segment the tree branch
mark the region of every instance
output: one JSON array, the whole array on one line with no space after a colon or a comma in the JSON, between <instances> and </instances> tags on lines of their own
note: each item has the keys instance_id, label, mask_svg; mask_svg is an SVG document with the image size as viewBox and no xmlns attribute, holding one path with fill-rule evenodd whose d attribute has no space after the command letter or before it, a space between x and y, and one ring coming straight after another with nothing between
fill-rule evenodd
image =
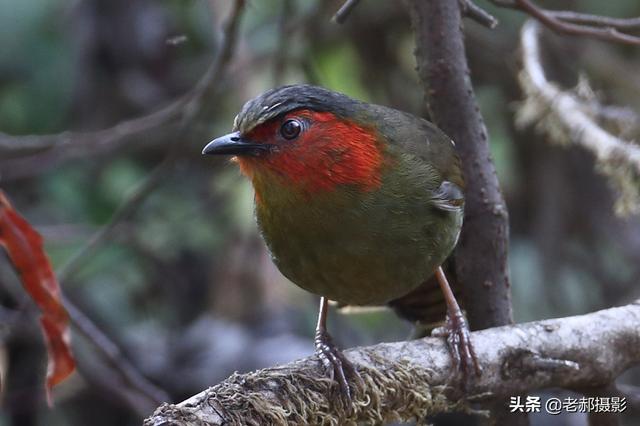
<instances>
[{"instance_id":1,"label":"tree branch","mask_svg":"<svg viewBox=\"0 0 640 426\"><path fill-rule=\"evenodd\" d=\"M343 24L356 6L357 6L360 0L347 0L340 8L335 14L332 18L332 21L338 24Z\"/></svg>"},{"instance_id":2,"label":"tree branch","mask_svg":"<svg viewBox=\"0 0 640 426\"><path fill-rule=\"evenodd\" d=\"M443 0L420 1L410 0L409 5L416 38L416 58L419 75L425 89L425 95L431 117L436 124L455 141L461 160L466 183L465 221L455 256L458 280L461 284L465 307L472 329L480 329L512 322L507 260L508 236L508 215L491 158L486 129L477 105L469 75L461 26L461 13L458 2Z\"/></svg>"},{"instance_id":3,"label":"tree branch","mask_svg":"<svg viewBox=\"0 0 640 426\"><path fill-rule=\"evenodd\" d=\"M607 41L635 45L640 45L640 37L628 34L623 31L631 31L640 29L640 17L623 19L589 14L584 14L572 11L554 11L541 8L529 0L492 0L494 4L522 11L539 21L546 26L556 32L563 34L584 36Z\"/></svg>"},{"instance_id":4,"label":"tree branch","mask_svg":"<svg viewBox=\"0 0 640 426\"><path fill-rule=\"evenodd\" d=\"M454 254L456 277L460 285L463 298L462 302L472 329L480 329L512 323L511 297L507 258L509 229L508 214L491 156L486 128L476 101L467 62L462 28L460 2L448 0L409 0L410 13L416 39L416 61L430 115L435 124L454 140L462 162L462 168L466 184L465 195L465 217L460 239ZM505 404L494 401L492 409L492 421L498 424L505 423ZM526 424L526 414L511 416L509 421L513 426Z\"/></svg>"},{"instance_id":5,"label":"tree branch","mask_svg":"<svg viewBox=\"0 0 640 426\"><path fill-rule=\"evenodd\" d=\"M459 0L461 10L464 16L469 18L490 29L494 29L498 24L498 20L486 11L477 5L471 0Z\"/></svg>"},{"instance_id":6,"label":"tree branch","mask_svg":"<svg viewBox=\"0 0 640 426\"><path fill-rule=\"evenodd\" d=\"M574 93L563 91L556 85L548 81L541 63L539 40L539 25L530 20L523 26L521 34L521 43L523 55L523 69L519 79L526 96L525 102L519 110L517 119L519 125L535 124L557 142L568 141L579 145L594 153L601 170L613 180L619 190L621 196L616 205L616 212L626 214L640 212L640 145L620 139L604 129L594 120L593 106L580 100Z\"/></svg>"},{"instance_id":7,"label":"tree branch","mask_svg":"<svg viewBox=\"0 0 640 426\"><path fill-rule=\"evenodd\" d=\"M604 310L586 315L495 328L472 333L472 337L483 372L483 376L466 388L460 377L452 371L451 358L442 339L428 338L408 342L388 343L348 350L344 353L357 367L364 384L354 392L354 411L349 415L333 393L332 382L325 377L317 358L311 357L285 365L241 375L235 374L225 381L178 404L161 406L145 421L144 426L191 426L265 424L350 424L354 421L372 425L387 421L409 421L444 412L467 410L467 402L516 395L547 387L578 388L592 388L609 383L622 372L640 362L640 300L630 305Z\"/></svg>"}]
</instances>

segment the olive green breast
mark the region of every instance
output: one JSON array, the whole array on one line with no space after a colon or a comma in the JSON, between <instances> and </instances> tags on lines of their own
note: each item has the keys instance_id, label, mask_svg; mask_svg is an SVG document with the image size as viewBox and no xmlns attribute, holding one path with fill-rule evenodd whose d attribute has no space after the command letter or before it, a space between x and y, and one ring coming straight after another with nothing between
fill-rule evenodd
<instances>
[{"instance_id":1,"label":"olive green breast","mask_svg":"<svg viewBox=\"0 0 640 426\"><path fill-rule=\"evenodd\" d=\"M275 263L281 272L294 283L309 291L343 303L364 305L385 303L406 294L428 278L453 250L462 224L463 208L443 209L434 202L434 193L443 180L442 173L427 162L410 152L390 152L390 162L382 172L381 186L366 192L356 186L341 186L332 191L310 194L293 190L277 177L266 174L254 179L254 186L260 198L255 207L258 224Z\"/></svg>"}]
</instances>

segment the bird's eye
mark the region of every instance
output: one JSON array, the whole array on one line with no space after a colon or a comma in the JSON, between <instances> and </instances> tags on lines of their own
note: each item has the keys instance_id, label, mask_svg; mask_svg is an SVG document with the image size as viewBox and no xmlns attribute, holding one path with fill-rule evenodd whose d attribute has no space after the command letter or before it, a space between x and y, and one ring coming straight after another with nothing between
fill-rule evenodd
<instances>
[{"instance_id":1,"label":"bird's eye","mask_svg":"<svg viewBox=\"0 0 640 426\"><path fill-rule=\"evenodd\" d=\"M294 139L300 134L302 127L301 122L295 119L291 119L284 122L280 128L280 132L283 138L290 140Z\"/></svg>"}]
</instances>

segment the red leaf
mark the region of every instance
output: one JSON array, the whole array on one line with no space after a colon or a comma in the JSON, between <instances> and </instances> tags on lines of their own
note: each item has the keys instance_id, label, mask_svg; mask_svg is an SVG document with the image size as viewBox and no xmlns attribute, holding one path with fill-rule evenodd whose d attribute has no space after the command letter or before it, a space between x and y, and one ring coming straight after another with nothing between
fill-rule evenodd
<instances>
[{"instance_id":1,"label":"red leaf","mask_svg":"<svg viewBox=\"0 0 640 426\"><path fill-rule=\"evenodd\" d=\"M62 303L60 289L48 258L43 249L42 237L32 228L28 222L15 211L0 189L0 245L5 248L12 263L17 271L26 290L42 311L41 324L47 347L48 355L48 364L46 384L47 400L51 406L51 389L70 375L75 370L75 363L70 346L69 317Z\"/></svg>"}]
</instances>

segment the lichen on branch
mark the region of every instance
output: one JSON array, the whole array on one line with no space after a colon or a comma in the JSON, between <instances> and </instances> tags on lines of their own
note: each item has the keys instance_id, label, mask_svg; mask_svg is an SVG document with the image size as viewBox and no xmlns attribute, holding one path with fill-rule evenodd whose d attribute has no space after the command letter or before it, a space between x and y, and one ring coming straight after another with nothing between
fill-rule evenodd
<instances>
[{"instance_id":1,"label":"lichen on branch","mask_svg":"<svg viewBox=\"0 0 640 426\"><path fill-rule=\"evenodd\" d=\"M399 421L423 420L428 416L440 413L467 410L469 401L488 401L548 387L591 388L608 383L632 365L640 365L640 300L632 304L585 315L489 329L471 333L483 372L481 377L467 385L453 369L443 339L427 338L408 342L386 343L348 350L344 353L357 367L363 382L354 390L353 409L349 410L335 392L334 384L321 369L317 358L311 357L285 365L244 374L234 374L228 379L178 404L164 404L144 422L145 426L175 425L183 426L293 424L343 425L348 424L378 424L394 420Z\"/></svg>"},{"instance_id":2,"label":"lichen on branch","mask_svg":"<svg viewBox=\"0 0 640 426\"><path fill-rule=\"evenodd\" d=\"M520 83L526 97L518 110L517 121L518 126L527 126L535 123L537 129L548 135L550 140L557 143L571 143L581 146L594 154L598 170L608 178L619 194L614 209L620 215L640 214L640 145L613 134L602 126L594 115L592 102L582 100L577 93L561 89L555 84L547 79L541 62L539 39L539 25L533 21L527 21L523 27L521 34L521 42L523 58L523 68L519 77Z\"/></svg>"}]
</instances>

